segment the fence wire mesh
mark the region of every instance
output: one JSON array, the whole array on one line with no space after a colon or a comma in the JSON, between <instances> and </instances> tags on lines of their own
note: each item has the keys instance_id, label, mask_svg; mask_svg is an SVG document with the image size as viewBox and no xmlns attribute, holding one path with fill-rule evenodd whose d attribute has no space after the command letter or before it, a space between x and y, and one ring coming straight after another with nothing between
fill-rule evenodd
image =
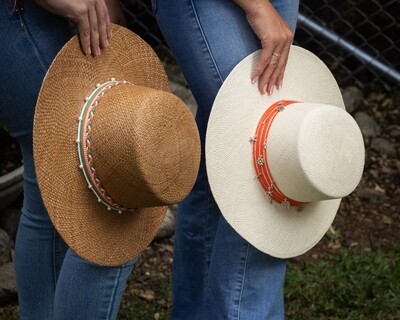
<instances>
[{"instance_id":1,"label":"fence wire mesh","mask_svg":"<svg viewBox=\"0 0 400 320\"><path fill-rule=\"evenodd\" d=\"M313 52L323 60L329 67L338 81L340 86L355 85L363 89L385 88L387 90L400 89L400 0L307 0L301 0L300 7L299 21L295 37L295 43ZM173 60L172 54L165 43L152 13L151 0L123 0L123 7L128 19L128 27L137 33L149 43L163 60L169 61Z\"/></svg>"}]
</instances>

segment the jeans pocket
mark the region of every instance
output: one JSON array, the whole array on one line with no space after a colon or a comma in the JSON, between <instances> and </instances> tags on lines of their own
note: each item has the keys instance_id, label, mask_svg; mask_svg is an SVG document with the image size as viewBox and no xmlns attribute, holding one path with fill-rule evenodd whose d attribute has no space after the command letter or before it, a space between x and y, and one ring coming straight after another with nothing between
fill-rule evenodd
<instances>
[{"instance_id":1,"label":"jeans pocket","mask_svg":"<svg viewBox=\"0 0 400 320\"><path fill-rule=\"evenodd\" d=\"M154 17L156 15L157 5L157 0L151 0L151 4Z\"/></svg>"}]
</instances>

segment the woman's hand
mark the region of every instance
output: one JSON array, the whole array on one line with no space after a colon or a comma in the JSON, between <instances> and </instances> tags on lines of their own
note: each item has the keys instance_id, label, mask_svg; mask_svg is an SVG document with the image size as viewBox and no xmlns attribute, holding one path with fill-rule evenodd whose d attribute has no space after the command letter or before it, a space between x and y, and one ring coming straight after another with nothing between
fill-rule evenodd
<instances>
[{"instance_id":1,"label":"woman's hand","mask_svg":"<svg viewBox=\"0 0 400 320\"><path fill-rule=\"evenodd\" d=\"M36 0L38 4L50 12L64 17L72 21L75 25L79 34L79 38L82 50L87 55L91 55L95 56L100 55L102 48L108 47L111 34L111 21L108 7L113 10L113 19L120 18L121 13L118 0Z\"/></svg>"},{"instance_id":2,"label":"woman's hand","mask_svg":"<svg viewBox=\"0 0 400 320\"><path fill-rule=\"evenodd\" d=\"M255 83L258 79L258 84L260 92L265 93L272 94L275 88L279 89L282 85L285 67L287 63L290 46L293 40L294 35L286 23L281 17L268 0L255 0L251 1L243 0L233 0L245 11L247 19L251 27L260 40L262 49L258 63L255 68L252 75L252 82Z\"/></svg>"}]
</instances>

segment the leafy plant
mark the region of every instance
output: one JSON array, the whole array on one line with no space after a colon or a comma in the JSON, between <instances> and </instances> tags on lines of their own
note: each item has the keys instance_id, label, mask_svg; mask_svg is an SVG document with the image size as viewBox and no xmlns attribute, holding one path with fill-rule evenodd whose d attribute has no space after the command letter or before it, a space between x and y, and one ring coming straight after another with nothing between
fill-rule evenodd
<instances>
[{"instance_id":1,"label":"leafy plant","mask_svg":"<svg viewBox=\"0 0 400 320\"><path fill-rule=\"evenodd\" d=\"M286 281L286 295L287 319L386 319L400 319L400 271L399 267L400 261L400 246L387 253L378 252L366 252L359 249L344 249L340 255L332 255L323 260L310 264L303 263L297 264L289 263Z\"/></svg>"}]
</instances>

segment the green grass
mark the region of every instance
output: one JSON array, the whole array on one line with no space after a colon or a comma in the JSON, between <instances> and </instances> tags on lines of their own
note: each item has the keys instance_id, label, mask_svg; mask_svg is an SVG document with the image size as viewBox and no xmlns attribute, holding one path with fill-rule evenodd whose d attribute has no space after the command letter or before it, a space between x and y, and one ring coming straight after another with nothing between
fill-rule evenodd
<instances>
[{"instance_id":1,"label":"green grass","mask_svg":"<svg viewBox=\"0 0 400 320\"><path fill-rule=\"evenodd\" d=\"M343 249L334 255L330 254L321 259L309 262L289 262L285 286L286 320L340 319L357 320L369 319L378 320L391 320L400 319L400 244L390 250L367 252L358 248L348 249ZM126 296L120 312L119 320L131 320L168 319L169 307L171 303L170 282L167 278L151 284L156 297L150 301L146 301L136 293ZM161 305L156 300L166 302Z\"/></svg>"},{"instance_id":2,"label":"green grass","mask_svg":"<svg viewBox=\"0 0 400 320\"><path fill-rule=\"evenodd\" d=\"M342 250L340 255L331 255L322 260L311 263L289 263L285 291L286 311L287 319L293 320L298 319L375 319L382 319L389 320L400 319L400 245L385 253L379 252L366 252L359 249Z\"/></svg>"},{"instance_id":3,"label":"green grass","mask_svg":"<svg viewBox=\"0 0 400 320\"><path fill-rule=\"evenodd\" d=\"M367 252L360 249L342 249L338 254L328 255L322 259L309 262L289 262L285 288L286 320L340 319L357 320L391 320L400 319L400 245L384 252L379 251ZM168 277L151 283L151 288L154 293L154 299L148 300L142 298L135 290L125 295L119 315L119 320L135 320L168 319L168 314L171 302L170 283Z\"/></svg>"},{"instance_id":4,"label":"green grass","mask_svg":"<svg viewBox=\"0 0 400 320\"><path fill-rule=\"evenodd\" d=\"M390 249L385 249L385 252L379 251L368 252L354 248L350 250L343 249L334 255L328 255L322 259L309 262L289 262L285 288L286 320L337 320L400 320L400 244ZM139 289L133 275L130 280L121 305L118 320L167 320L171 304L170 277L152 279L149 284L144 283ZM15 307L0 308L0 319L12 320L17 319Z\"/></svg>"}]
</instances>

